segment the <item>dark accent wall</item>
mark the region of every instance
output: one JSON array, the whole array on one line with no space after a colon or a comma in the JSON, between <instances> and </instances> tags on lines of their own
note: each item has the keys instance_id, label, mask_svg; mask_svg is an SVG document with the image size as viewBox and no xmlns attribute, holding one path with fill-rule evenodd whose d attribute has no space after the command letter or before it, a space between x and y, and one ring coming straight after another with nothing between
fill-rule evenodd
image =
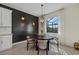
<instances>
[{"instance_id":1,"label":"dark accent wall","mask_svg":"<svg viewBox=\"0 0 79 59\"><path fill-rule=\"evenodd\" d=\"M13 43L18 42L25 40L26 40L26 36L29 35L38 34L38 17L31 15L21 11L15 9L4 5L0 4L0 6L8 9L13 10L12 15L12 29L13 39ZM20 19L23 17L24 17L24 20ZM35 25L32 24L35 23Z\"/></svg>"},{"instance_id":2,"label":"dark accent wall","mask_svg":"<svg viewBox=\"0 0 79 59\"><path fill-rule=\"evenodd\" d=\"M19 11L13 11L12 16L12 20L13 18L12 22L12 26L13 30L12 29L13 37L13 43L16 42L26 40L26 35L29 35L38 34L38 17L33 16L25 13L23 13ZM22 21L21 17L24 17L25 20ZM35 26L33 26L33 23L35 23Z\"/></svg>"}]
</instances>

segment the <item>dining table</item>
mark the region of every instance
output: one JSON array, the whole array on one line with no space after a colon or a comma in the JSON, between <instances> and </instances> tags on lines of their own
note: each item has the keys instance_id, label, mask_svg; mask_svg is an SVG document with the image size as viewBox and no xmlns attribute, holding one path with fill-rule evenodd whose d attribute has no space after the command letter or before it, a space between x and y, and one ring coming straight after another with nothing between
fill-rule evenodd
<instances>
[{"instance_id":1,"label":"dining table","mask_svg":"<svg viewBox=\"0 0 79 59\"><path fill-rule=\"evenodd\" d=\"M53 39L57 38L50 35L46 35L48 34L44 35L34 35L34 37L33 37L36 43L36 50L38 50L38 46L37 43L38 45L38 40L47 40L47 45L46 43L47 47L47 50L49 50L49 46L50 40L55 40ZM56 40L57 44L57 48L59 51L59 40L58 39ZM48 54L48 53L47 52L47 54Z\"/></svg>"}]
</instances>

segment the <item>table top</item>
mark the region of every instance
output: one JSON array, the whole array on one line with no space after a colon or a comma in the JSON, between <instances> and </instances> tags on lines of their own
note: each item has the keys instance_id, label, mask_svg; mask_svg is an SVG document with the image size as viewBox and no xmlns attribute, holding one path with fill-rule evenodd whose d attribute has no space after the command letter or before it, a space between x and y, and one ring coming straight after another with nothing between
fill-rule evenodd
<instances>
[{"instance_id":1,"label":"table top","mask_svg":"<svg viewBox=\"0 0 79 59\"><path fill-rule=\"evenodd\" d=\"M37 37L36 35L36 39L41 40L53 40L55 38L53 36L47 35L42 36L38 35Z\"/></svg>"}]
</instances>

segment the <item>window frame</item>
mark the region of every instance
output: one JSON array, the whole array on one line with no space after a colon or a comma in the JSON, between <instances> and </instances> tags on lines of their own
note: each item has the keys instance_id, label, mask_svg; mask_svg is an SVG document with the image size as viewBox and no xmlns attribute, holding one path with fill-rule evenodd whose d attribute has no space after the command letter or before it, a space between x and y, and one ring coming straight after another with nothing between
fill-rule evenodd
<instances>
[{"instance_id":1,"label":"window frame","mask_svg":"<svg viewBox=\"0 0 79 59\"><path fill-rule=\"evenodd\" d=\"M56 34L60 33L60 17L59 16L55 16L51 18L49 18L50 20L54 18L54 17L58 17L58 26L57 24L58 28L57 30L59 31L55 32L49 32L48 29L48 19L46 22L46 29L47 31L45 32L50 33L58 33ZM53 29L53 27L51 28ZM52 21L52 23L53 23L53 22ZM52 30L52 31L53 31L54 30Z\"/></svg>"}]
</instances>

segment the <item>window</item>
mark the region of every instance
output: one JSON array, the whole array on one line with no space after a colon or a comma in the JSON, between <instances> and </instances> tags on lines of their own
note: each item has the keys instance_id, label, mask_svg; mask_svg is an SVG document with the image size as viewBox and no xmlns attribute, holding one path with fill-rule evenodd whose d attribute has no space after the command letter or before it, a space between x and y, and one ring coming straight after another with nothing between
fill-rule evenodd
<instances>
[{"instance_id":1,"label":"window","mask_svg":"<svg viewBox=\"0 0 79 59\"><path fill-rule=\"evenodd\" d=\"M58 29L59 21L59 17L56 17L56 16L52 18L47 20L47 32L54 33L58 33Z\"/></svg>"}]
</instances>

